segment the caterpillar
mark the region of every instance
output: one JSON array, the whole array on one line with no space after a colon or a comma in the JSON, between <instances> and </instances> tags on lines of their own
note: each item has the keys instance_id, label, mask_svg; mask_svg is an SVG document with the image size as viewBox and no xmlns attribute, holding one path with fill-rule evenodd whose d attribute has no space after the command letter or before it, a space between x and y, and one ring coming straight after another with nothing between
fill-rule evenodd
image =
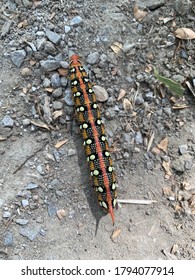
<instances>
[{"instance_id":1,"label":"caterpillar","mask_svg":"<svg viewBox=\"0 0 195 280\"><path fill-rule=\"evenodd\" d=\"M100 113L95 94L93 90L87 74L80 60L80 58L77 54L73 54L70 58L69 71L69 76L75 107L76 114L83 139L83 144L89 166L93 186L98 195L98 199L99 205L111 215L112 222L114 226L114 211L117 201L116 181L109 149L108 142L106 138L104 125L101 118Z\"/></svg>"}]
</instances>

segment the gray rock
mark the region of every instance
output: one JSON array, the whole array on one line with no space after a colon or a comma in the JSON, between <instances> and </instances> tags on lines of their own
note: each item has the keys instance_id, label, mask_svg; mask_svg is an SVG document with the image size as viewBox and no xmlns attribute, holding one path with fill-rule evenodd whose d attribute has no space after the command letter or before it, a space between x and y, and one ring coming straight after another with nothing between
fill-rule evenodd
<instances>
[{"instance_id":1,"label":"gray rock","mask_svg":"<svg viewBox=\"0 0 195 280\"><path fill-rule=\"evenodd\" d=\"M136 144L142 144L143 142L143 138L141 132L137 131L139 132L136 132L135 139Z\"/></svg>"},{"instance_id":2,"label":"gray rock","mask_svg":"<svg viewBox=\"0 0 195 280\"><path fill-rule=\"evenodd\" d=\"M32 183L29 183L26 187L27 190L31 190L39 187L38 186L36 183L30 182Z\"/></svg>"},{"instance_id":3,"label":"gray rock","mask_svg":"<svg viewBox=\"0 0 195 280\"><path fill-rule=\"evenodd\" d=\"M28 200L26 199L22 199L21 203L24 208L28 206L29 204Z\"/></svg>"},{"instance_id":4,"label":"gray rock","mask_svg":"<svg viewBox=\"0 0 195 280\"><path fill-rule=\"evenodd\" d=\"M3 125L6 127L13 127L14 123L13 119L9 116L7 115L5 116L4 117L2 120Z\"/></svg>"},{"instance_id":5,"label":"gray rock","mask_svg":"<svg viewBox=\"0 0 195 280\"><path fill-rule=\"evenodd\" d=\"M13 246L13 234L11 232L7 231L5 234L4 239L4 243L3 241L4 246Z\"/></svg>"},{"instance_id":6,"label":"gray rock","mask_svg":"<svg viewBox=\"0 0 195 280\"><path fill-rule=\"evenodd\" d=\"M68 155L69 157L75 155L76 154L76 150L74 149L69 149L68 151Z\"/></svg>"},{"instance_id":7,"label":"gray rock","mask_svg":"<svg viewBox=\"0 0 195 280\"><path fill-rule=\"evenodd\" d=\"M69 31L71 30L71 27L67 25L65 25L64 28L64 30L66 34L70 32Z\"/></svg>"},{"instance_id":8,"label":"gray rock","mask_svg":"<svg viewBox=\"0 0 195 280\"><path fill-rule=\"evenodd\" d=\"M164 113L169 116L171 116L172 113L171 108L167 107L165 108L163 108Z\"/></svg>"},{"instance_id":9,"label":"gray rock","mask_svg":"<svg viewBox=\"0 0 195 280\"><path fill-rule=\"evenodd\" d=\"M20 225L25 225L30 221L26 219L22 219L18 218L20 219L15 219L15 222Z\"/></svg>"},{"instance_id":10,"label":"gray rock","mask_svg":"<svg viewBox=\"0 0 195 280\"><path fill-rule=\"evenodd\" d=\"M12 23L13 23L12 20L6 20L3 25L1 32L1 37L3 37L7 34L9 33Z\"/></svg>"},{"instance_id":11,"label":"gray rock","mask_svg":"<svg viewBox=\"0 0 195 280\"><path fill-rule=\"evenodd\" d=\"M147 92L144 97L144 100L150 102L152 102L154 98L153 93L154 92Z\"/></svg>"},{"instance_id":12,"label":"gray rock","mask_svg":"<svg viewBox=\"0 0 195 280\"><path fill-rule=\"evenodd\" d=\"M53 43L49 41L47 41L45 42L44 51L48 53L53 54L56 52L56 49Z\"/></svg>"},{"instance_id":13,"label":"gray rock","mask_svg":"<svg viewBox=\"0 0 195 280\"><path fill-rule=\"evenodd\" d=\"M46 88L50 86L51 84L50 80L48 78L44 78L43 82L43 86Z\"/></svg>"},{"instance_id":14,"label":"gray rock","mask_svg":"<svg viewBox=\"0 0 195 280\"><path fill-rule=\"evenodd\" d=\"M179 172L183 172L181 173L185 172L185 160L180 156L181 157L174 159L172 162L172 166L171 166L174 170L175 168L175 171Z\"/></svg>"},{"instance_id":15,"label":"gray rock","mask_svg":"<svg viewBox=\"0 0 195 280\"><path fill-rule=\"evenodd\" d=\"M97 62L99 57L99 53L98 52L94 52L90 54L89 54L87 58L86 57L86 62L92 65L96 63Z\"/></svg>"},{"instance_id":16,"label":"gray rock","mask_svg":"<svg viewBox=\"0 0 195 280\"><path fill-rule=\"evenodd\" d=\"M139 95L139 97L138 95L135 101L135 104L138 105L140 105L144 103L144 101L143 97Z\"/></svg>"},{"instance_id":17,"label":"gray rock","mask_svg":"<svg viewBox=\"0 0 195 280\"><path fill-rule=\"evenodd\" d=\"M4 210L2 217L5 218L10 218L11 216L11 211L10 213L7 209L5 212Z\"/></svg>"},{"instance_id":18,"label":"gray rock","mask_svg":"<svg viewBox=\"0 0 195 280\"><path fill-rule=\"evenodd\" d=\"M60 61L60 64L62 68L68 69L69 65L70 64L66 61Z\"/></svg>"},{"instance_id":19,"label":"gray rock","mask_svg":"<svg viewBox=\"0 0 195 280\"><path fill-rule=\"evenodd\" d=\"M39 232L40 228L41 227L36 227L30 228L32 227L27 227L25 228L21 227L19 231L19 232L22 236L26 237L30 240L33 241L37 236Z\"/></svg>"},{"instance_id":20,"label":"gray rock","mask_svg":"<svg viewBox=\"0 0 195 280\"><path fill-rule=\"evenodd\" d=\"M73 106L74 104L73 98L72 97L72 93L70 89L66 89L68 90L65 90L65 94L64 99L65 103L69 106Z\"/></svg>"},{"instance_id":21,"label":"gray rock","mask_svg":"<svg viewBox=\"0 0 195 280\"><path fill-rule=\"evenodd\" d=\"M48 211L48 215L51 216L55 216L57 212L57 206L52 202L51 201L48 205L47 209Z\"/></svg>"},{"instance_id":22,"label":"gray rock","mask_svg":"<svg viewBox=\"0 0 195 280\"><path fill-rule=\"evenodd\" d=\"M70 22L70 25L74 27L81 25L83 23L83 19L79 16L76 16L72 18Z\"/></svg>"},{"instance_id":23,"label":"gray rock","mask_svg":"<svg viewBox=\"0 0 195 280\"><path fill-rule=\"evenodd\" d=\"M136 78L138 82L142 82L146 80L145 79L144 75L140 73L140 74L137 75Z\"/></svg>"},{"instance_id":24,"label":"gray rock","mask_svg":"<svg viewBox=\"0 0 195 280\"><path fill-rule=\"evenodd\" d=\"M61 38L62 37L58 34L48 29L46 31L46 35L47 37L52 43L57 44L60 42Z\"/></svg>"},{"instance_id":25,"label":"gray rock","mask_svg":"<svg viewBox=\"0 0 195 280\"><path fill-rule=\"evenodd\" d=\"M60 158L60 156L59 152L55 149L54 148L53 154L56 161L59 162Z\"/></svg>"},{"instance_id":26,"label":"gray rock","mask_svg":"<svg viewBox=\"0 0 195 280\"><path fill-rule=\"evenodd\" d=\"M193 163L192 159L188 159L190 160L186 160L184 166L186 170L190 170L192 168L193 164Z\"/></svg>"},{"instance_id":27,"label":"gray rock","mask_svg":"<svg viewBox=\"0 0 195 280\"><path fill-rule=\"evenodd\" d=\"M19 67L21 66L23 62L25 57L26 57L26 53L25 50L17 50L11 53L11 59L12 63L18 67Z\"/></svg>"},{"instance_id":28,"label":"gray rock","mask_svg":"<svg viewBox=\"0 0 195 280\"><path fill-rule=\"evenodd\" d=\"M131 50L136 46L136 43L133 43L129 41L126 41L123 46L123 52L126 53L127 53Z\"/></svg>"},{"instance_id":29,"label":"gray rock","mask_svg":"<svg viewBox=\"0 0 195 280\"><path fill-rule=\"evenodd\" d=\"M52 96L55 98L58 98L62 96L62 88L61 87L56 89L52 92Z\"/></svg>"},{"instance_id":30,"label":"gray rock","mask_svg":"<svg viewBox=\"0 0 195 280\"><path fill-rule=\"evenodd\" d=\"M68 79L66 77L62 77L60 78L61 84L63 87L66 87L68 83Z\"/></svg>"},{"instance_id":31,"label":"gray rock","mask_svg":"<svg viewBox=\"0 0 195 280\"><path fill-rule=\"evenodd\" d=\"M51 83L52 87L57 88L61 86L61 84L60 77L58 73L54 73L51 77Z\"/></svg>"},{"instance_id":32,"label":"gray rock","mask_svg":"<svg viewBox=\"0 0 195 280\"><path fill-rule=\"evenodd\" d=\"M0 207L4 204L5 200L0 198Z\"/></svg>"},{"instance_id":33,"label":"gray rock","mask_svg":"<svg viewBox=\"0 0 195 280\"><path fill-rule=\"evenodd\" d=\"M188 145L186 144L181 145L179 147L179 151L181 155L184 154L186 154L188 151Z\"/></svg>"},{"instance_id":34,"label":"gray rock","mask_svg":"<svg viewBox=\"0 0 195 280\"><path fill-rule=\"evenodd\" d=\"M39 173L39 174L44 175L45 175L45 171L42 164L39 164L36 168Z\"/></svg>"},{"instance_id":35,"label":"gray rock","mask_svg":"<svg viewBox=\"0 0 195 280\"><path fill-rule=\"evenodd\" d=\"M43 60L39 62L41 63L40 64L43 69L47 72L48 72L58 69L60 67L60 63L59 61L51 60Z\"/></svg>"},{"instance_id":36,"label":"gray rock","mask_svg":"<svg viewBox=\"0 0 195 280\"><path fill-rule=\"evenodd\" d=\"M26 127L30 125L31 121L28 119L23 119L22 122L23 126Z\"/></svg>"},{"instance_id":37,"label":"gray rock","mask_svg":"<svg viewBox=\"0 0 195 280\"><path fill-rule=\"evenodd\" d=\"M36 46L38 50L42 50L44 48L46 40L46 38L38 38L36 41Z\"/></svg>"},{"instance_id":38,"label":"gray rock","mask_svg":"<svg viewBox=\"0 0 195 280\"><path fill-rule=\"evenodd\" d=\"M53 104L53 109L55 110L59 110L63 108L63 103L59 101L54 101Z\"/></svg>"},{"instance_id":39,"label":"gray rock","mask_svg":"<svg viewBox=\"0 0 195 280\"><path fill-rule=\"evenodd\" d=\"M192 2L188 0L175 0L174 5L175 9L178 14L182 16L186 15L189 11L190 8L192 4Z\"/></svg>"}]
</instances>

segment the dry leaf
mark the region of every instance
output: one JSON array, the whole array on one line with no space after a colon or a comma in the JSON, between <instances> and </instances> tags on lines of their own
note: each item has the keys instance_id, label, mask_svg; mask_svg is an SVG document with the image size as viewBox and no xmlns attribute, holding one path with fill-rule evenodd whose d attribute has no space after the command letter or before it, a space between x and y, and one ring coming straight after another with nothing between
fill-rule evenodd
<instances>
[{"instance_id":1,"label":"dry leaf","mask_svg":"<svg viewBox=\"0 0 195 280\"><path fill-rule=\"evenodd\" d=\"M31 120L31 123L36 126L39 127L44 128L48 130L50 130L50 129L46 124L39 120Z\"/></svg>"},{"instance_id":2,"label":"dry leaf","mask_svg":"<svg viewBox=\"0 0 195 280\"><path fill-rule=\"evenodd\" d=\"M54 111L52 115L53 119L55 120L61 116L63 115L63 110L56 110L58 111Z\"/></svg>"},{"instance_id":3,"label":"dry leaf","mask_svg":"<svg viewBox=\"0 0 195 280\"><path fill-rule=\"evenodd\" d=\"M163 21L164 25L165 24L168 22L173 20L175 18L171 17L164 17L166 18L162 17L159 17L159 20Z\"/></svg>"},{"instance_id":4,"label":"dry leaf","mask_svg":"<svg viewBox=\"0 0 195 280\"><path fill-rule=\"evenodd\" d=\"M147 151L147 153L150 149L153 142L155 133L153 131L151 135L151 136L148 142Z\"/></svg>"},{"instance_id":5,"label":"dry leaf","mask_svg":"<svg viewBox=\"0 0 195 280\"><path fill-rule=\"evenodd\" d=\"M178 28L175 32L177 38L186 40L191 39L195 39L195 32L192 30L188 28Z\"/></svg>"},{"instance_id":6,"label":"dry leaf","mask_svg":"<svg viewBox=\"0 0 195 280\"><path fill-rule=\"evenodd\" d=\"M126 91L123 89L121 89L119 93L119 95L117 99L117 101L121 100L126 94Z\"/></svg>"},{"instance_id":7,"label":"dry leaf","mask_svg":"<svg viewBox=\"0 0 195 280\"><path fill-rule=\"evenodd\" d=\"M44 101L43 109L44 113L44 116L43 114L44 120L48 123L46 124L50 124L52 121L52 119L50 105L50 98L49 96L45 96Z\"/></svg>"},{"instance_id":8,"label":"dry leaf","mask_svg":"<svg viewBox=\"0 0 195 280\"><path fill-rule=\"evenodd\" d=\"M119 228L115 228L113 232L112 233L111 237L110 237L113 242L116 242L116 238L120 235L121 231L121 229Z\"/></svg>"},{"instance_id":9,"label":"dry leaf","mask_svg":"<svg viewBox=\"0 0 195 280\"><path fill-rule=\"evenodd\" d=\"M3 141L7 139L7 138L0 136L0 141Z\"/></svg>"},{"instance_id":10,"label":"dry leaf","mask_svg":"<svg viewBox=\"0 0 195 280\"><path fill-rule=\"evenodd\" d=\"M63 76L67 77L68 75L68 69L62 68L58 68L58 71L61 76Z\"/></svg>"},{"instance_id":11,"label":"dry leaf","mask_svg":"<svg viewBox=\"0 0 195 280\"><path fill-rule=\"evenodd\" d=\"M164 187L163 190L163 194L167 197L174 197L175 195L171 189L170 187Z\"/></svg>"},{"instance_id":12,"label":"dry leaf","mask_svg":"<svg viewBox=\"0 0 195 280\"><path fill-rule=\"evenodd\" d=\"M157 146L159 149L165 152L167 151L168 143L168 138L167 137L163 139Z\"/></svg>"},{"instance_id":13,"label":"dry leaf","mask_svg":"<svg viewBox=\"0 0 195 280\"><path fill-rule=\"evenodd\" d=\"M147 65L145 69L146 74L147 73L150 73L153 69L154 68L150 65Z\"/></svg>"},{"instance_id":14,"label":"dry leaf","mask_svg":"<svg viewBox=\"0 0 195 280\"><path fill-rule=\"evenodd\" d=\"M177 110L189 108L191 107L187 105L178 105L176 106L172 106L172 109Z\"/></svg>"},{"instance_id":15,"label":"dry leaf","mask_svg":"<svg viewBox=\"0 0 195 280\"><path fill-rule=\"evenodd\" d=\"M55 148L58 148L56 149L60 148L60 147L68 142L68 139L64 139L66 140L58 141L60 142L56 143Z\"/></svg>"},{"instance_id":16,"label":"dry leaf","mask_svg":"<svg viewBox=\"0 0 195 280\"><path fill-rule=\"evenodd\" d=\"M122 47L122 43L116 42L112 45L111 44L111 49L112 49L114 53L119 53L121 51Z\"/></svg>"},{"instance_id":17,"label":"dry leaf","mask_svg":"<svg viewBox=\"0 0 195 280\"><path fill-rule=\"evenodd\" d=\"M57 216L60 220L64 218L66 214L64 209L61 209L57 211Z\"/></svg>"},{"instance_id":18,"label":"dry leaf","mask_svg":"<svg viewBox=\"0 0 195 280\"><path fill-rule=\"evenodd\" d=\"M135 5L134 8L134 16L136 20L140 22L142 19L143 21L143 19L147 14L147 12L145 11L139 10L137 5Z\"/></svg>"},{"instance_id":19,"label":"dry leaf","mask_svg":"<svg viewBox=\"0 0 195 280\"><path fill-rule=\"evenodd\" d=\"M125 111L132 111L133 109L131 102L126 98L124 98L123 103L123 107Z\"/></svg>"},{"instance_id":20,"label":"dry leaf","mask_svg":"<svg viewBox=\"0 0 195 280\"><path fill-rule=\"evenodd\" d=\"M118 70L115 66L111 71L112 76L115 76L117 74Z\"/></svg>"},{"instance_id":21,"label":"dry leaf","mask_svg":"<svg viewBox=\"0 0 195 280\"><path fill-rule=\"evenodd\" d=\"M172 175L172 174L170 170L170 159L167 163L167 161L163 161L162 165L166 173L166 175L168 175L167 179L168 178Z\"/></svg>"}]
</instances>

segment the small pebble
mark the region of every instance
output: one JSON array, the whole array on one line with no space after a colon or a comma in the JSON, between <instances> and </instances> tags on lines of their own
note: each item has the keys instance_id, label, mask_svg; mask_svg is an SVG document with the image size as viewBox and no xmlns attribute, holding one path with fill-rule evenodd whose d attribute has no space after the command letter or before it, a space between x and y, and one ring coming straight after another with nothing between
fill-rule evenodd
<instances>
[{"instance_id":1,"label":"small pebble","mask_svg":"<svg viewBox=\"0 0 195 280\"><path fill-rule=\"evenodd\" d=\"M42 164L39 164L36 168L39 173L39 174L44 175L45 175L45 171Z\"/></svg>"},{"instance_id":2,"label":"small pebble","mask_svg":"<svg viewBox=\"0 0 195 280\"><path fill-rule=\"evenodd\" d=\"M55 98L58 98L62 96L62 88L61 87L56 89L52 92L52 96Z\"/></svg>"},{"instance_id":3,"label":"small pebble","mask_svg":"<svg viewBox=\"0 0 195 280\"><path fill-rule=\"evenodd\" d=\"M31 190L39 187L38 186L36 183L30 182L32 183L29 183L26 187L27 190Z\"/></svg>"},{"instance_id":4,"label":"small pebble","mask_svg":"<svg viewBox=\"0 0 195 280\"><path fill-rule=\"evenodd\" d=\"M19 232L22 236L26 237L30 240L32 241L36 238L38 234L40 229L37 227L38 228L34 227L32 228L30 227L21 227L19 231Z\"/></svg>"},{"instance_id":5,"label":"small pebble","mask_svg":"<svg viewBox=\"0 0 195 280\"><path fill-rule=\"evenodd\" d=\"M51 77L51 83L52 87L57 88L61 86L61 84L60 77L58 73L54 73Z\"/></svg>"},{"instance_id":6,"label":"small pebble","mask_svg":"<svg viewBox=\"0 0 195 280\"><path fill-rule=\"evenodd\" d=\"M26 225L29 221L30 220L24 219L15 219L15 222L20 225Z\"/></svg>"},{"instance_id":7,"label":"small pebble","mask_svg":"<svg viewBox=\"0 0 195 280\"><path fill-rule=\"evenodd\" d=\"M11 232L7 231L5 234L4 239L4 243L3 241L4 246L13 246L13 234Z\"/></svg>"},{"instance_id":8,"label":"small pebble","mask_svg":"<svg viewBox=\"0 0 195 280\"><path fill-rule=\"evenodd\" d=\"M48 72L53 71L59 68L60 67L60 63L59 61L51 60L41 60L40 63L41 67L46 71Z\"/></svg>"},{"instance_id":9,"label":"small pebble","mask_svg":"<svg viewBox=\"0 0 195 280\"><path fill-rule=\"evenodd\" d=\"M71 27L67 25L65 25L64 28L64 30L66 34L70 32L69 31L71 30Z\"/></svg>"},{"instance_id":10,"label":"small pebble","mask_svg":"<svg viewBox=\"0 0 195 280\"><path fill-rule=\"evenodd\" d=\"M136 132L135 139L136 144L142 144L143 142L143 138L141 132L137 131L139 132Z\"/></svg>"},{"instance_id":11,"label":"small pebble","mask_svg":"<svg viewBox=\"0 0 195 280\"><path fill-rule=\"evenodd\" d=\"M52 43L57 44L58 44L61 39L61 36L58 34L48 29L46 31L46 35L47 37Z\"/></svg>"},{"instance_id":12,"label":"small pebble","mask_svg":"<svg viewBox=\"0 0 195 280\"><path fill-rule=\"evenodd\" d=\"M94 52L90 54L89 54L87 58L86 57L86 62L90 64L91 65L95 64L98 60L99 56L99 53L98 52Z\"/></svg>"},{"instance_id":13,"label":"small pebble","mask_svg":"<svg viewBox=\"0 0 195 280\"><path fill-rule=\"evenodd\" d=\"M74 149L69 149L68 151L68 155L69 157L75 155L76 154L76 150Z\"/></svg>"},{"instance_id":14,"label":"small pebble","mask_svg":"<svg viewBox=\"0 0 195 280\"><path fill-rule=\"evenodd\" d=\"M26 52L23 50L17 50L11 53L11 59L14 65L17 65L15 66L19 67L21 66L23 62L25 57L26 57Z\"/></svg>"},{"instance_id":15,"label":"small pebble","mask_svg":"<svg viewBox=\"0 0 195 280\"><path fill-rule=\"evenodd\" d=\"M47 209L48 211L48 215L51 216L55 216L57 212L57 208L55 204L52 202L51 201L48 205Z\"/></svg>"},{"instance_id":16,"label":"small pebble","mask_svg":"<svg viewBox=\"0 0 195 280\"><path fill-rule=\"evenodd\" d=\"M184 154L186 154L188 151L188 145L186 144L181 145L179 147L179 151L181 155Z\"/></svg>"},{"instance_id":17,"label":"small pebble","mask_svg":"<svg viewBox=\"0 0 195 280\"><path fill-rule=\"evenodd\" d=\"M28 200L26 199L22 199L21 203L24 208L28 206L29 204Z\"/></svg>"},{"instance_id":18,"label":"small pebble","mask_svg":"<svg viewBox=\"0 0 195 280\"><path fill-rule=\"evenodd\" d=\"M70 25L74 27L78 26L82 24L83 20L80 16L76 16L72 18L70 22Z\"/></svg>"},{"instance_id":19,"label":"small pebble","mask_svg":"<svg viewBox=\"0 0 195 280\"><path fill-rule=\"evenodd\" d=\"M72 97L72 93L70 89L66 89L65 92L64 100L67 105L69 106L73 106L74 104L73 98Z\"/></svg>"},{"instance_id":20,"label":"small pebble","mask_svg":"<svg viewBox=\"0 0 195 280\"><path fill-rule=\"evenodd\" d=\"M9 116L8 115L4 116L4 118L2 120L2 122L5 127L9 127L12 128L14 124L14 122L12 118Z\"/></svg>"},{"instance_id":21,"label":"small pebble","mask_svg":"<svg viewBox=\"0 0 195 280\"><path fill-rule=\"evenodd\" d=\"M50 41L46 41L44 45L44 51L51 54L54 54L56 51L55 45L51 42Z\"/></svg>"},{"instance_id":22,"label":"small pebble","mask_svg":"<svg viewBox=\"0 0 195 280\"><path fill-rule=\"evenodd\" d=\"M59 101L54 101L53 104L53 109L55 110L59 110L63 108L63 103Z\"/></svg>"},{"instance_id":23,"label":"small pebble","mask_svg":"<svg viewBox=\"0 0 195 280\"><path fill-rule=\"evenodd\" d=\"M51 84L50 80L48 78L44 78L43 82L43 86L46 88L50 86Z\"/></svg>"},{"instance_id":24,"label":"small pebble","mask_svg":"<svg viewBox=\"0 0 195 280\"><path fill-rule=\"evenodd\" d=\"M96 85L92 87L94 88L93 89L95 93L97 100L98 101L100 102L104 102L109 99L107 98L109 97L107 92L103 87Z\"/></svg>"},{"instance_id":25,"label":"small pebble","mask_svg":"<svg viewBox=\"0 0 195 280\"><path fill-rule=\"evenodd\" d=\"M11 212L7 211L4 211L2 217L5 218L10 218L11 216Z\"/></svg>"},{"instance_id":26,"label":"small pebble","mask_svg":"<svg viewBox=\"0 0 195 280\"><path fill-rule=\"evenodd\" d=\"M26 127L30 125L31 123L32 122L28 119L23 119L22 122L23 126Z\"/></svg>"}]
</instances>

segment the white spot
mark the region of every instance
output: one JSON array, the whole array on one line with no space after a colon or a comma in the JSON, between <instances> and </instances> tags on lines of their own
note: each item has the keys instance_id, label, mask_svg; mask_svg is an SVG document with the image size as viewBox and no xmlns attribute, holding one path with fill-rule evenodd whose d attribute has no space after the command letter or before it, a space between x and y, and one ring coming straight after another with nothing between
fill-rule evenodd
<instances>
[{"instance_id":1,"label":"white spot","mask_svg":"<svg viewBox=\"0 0 195 280\"><path fill-rule=\"evenodd\" d=\"M106 210L108 208L106 202L102 201L102 208L103 206Z\"/></svg>"},{"instance_id":2,"label":"white spot","mask_svg":"<svg viewBox=\"0 0 195 280\"><path fill-rule=\"evenodd\" d=\"M91 89L88 90L89 93L93 93L93 90Z\"/></svg>"},{"instance_id":3,"label":"white spot","mask_svg":"<svg viewBox=\"0 0 195 280\"><path fill-rule=\"evenodd\" d=\"M85 109L82 105L79 109L82 113Z\"/></svg>"},{"instance_id":4,"label":"white spot","mask_svg":"<svg viewBox=\"0 0 195 280\"><path fill-rule=\"evenodd\" d=\"M101 120L97 120L97 124L100 125L101 124Z\"/></svg>"},{"instance_id":5,"label":"white spot","mask_svg":"<svg viewBox=\"0 0 195 280\"><path fill-rule=\"evenodd\" d=\"M110 172L114 171L113 170L113 169L110 165L108 168L109 173Z\"/></svg>"},{"instance_id":6,"label":"white spot","mask_svg":"<svg viewBox=\"0 0 195 280\"><path fill-rule=\"evenodd\" d=\"M88 128L88 124L85 123L82 125L84 129Z\"/></svg>"},{"instance_id":7,"label":"white spot","mask_svg":"<svg viewBox=\"0 0 195 280\"><path fill-rule=\"evenodd\" d=\"M116 187L115 183L113 183L111 188L113 189L111 190L115 190L116 188Z\"/></svg>"},{"instance_id":8,"label":"white spot","mask_svg":"<svg viewBox=\"0 0 195 280\"><path fill-rule=\"evenodd\" d=\"M85 140L83 143L84 147L86 144Z\"/></svg>"},{"instance_id":9,"label":"white spot","mask_svg":"<svg viewBox=\"0 0 195 280\"><path fill-rule=\"evenodd\" d=\"M107 150L105 153L106 158L107 157L111 156L110 155L110 154Z\"/></svg>"},{"instance_id":10,"label":"white spot","mask_svg":"<svg viewBox=\"0 0 195 280\"><path fill-rule=\"evenodd\" d=\"M90 160L94 160L95 159L95 155L91 155L90 158Z\"/></svg>"},{"instance_id":11,"label":"white spot","mask_svg":"<svg viewBox=\"0 0 195 280\"><path fill-rule=\"evenodd\" d=\"M80 127L81 130L83 128L81 124Z\"/></svg>"},{"instance_id":12,"label":"white spot","mask_svg":"<svg viewBox=\"0 0 195 280\"><path fill-rule=\"evenodd\" d=\"M99 175L99 171L98 170L94 170L93 173L94 176L98 176Z\"/></svg>"},{"instance_id":13,"label":"white spot","mask_svg":"<svg viewBox=\"0 0 195 280\"><path fill-rule=\"evenodd\" d=\"M78 113L80 110L79 108L76 109Z\"/></svg>"},{"instance_id":14,"label":"white spot","mask_svg":"<svg viewBox=\"0 0 195 280\"><path fill-rule=\"evenodd\" d=\"M97 103L94 103L93 106L94 110L95 109L98 107Z\"/></svg>"},{"instance_id":15,"label":"white spot","mask_svg":"<svg viewBox=\"0 0 195 280\"><path fill-rule=\"evenodd\" d=\"M106 139L105 135L104 137L103 135L101 138L102 141L105 141Z\"/></svg>"},{"instance_id":16,"label":"white spot","mask_svg":"<svg viewBox=\"0 0 195 280\"><path fill-rule=\"evenodd\" d=\"M77 85L78 83L76 80L72 82L72 85Z\"/></svg>"},{"instance_id":17,"label":"white spot","mask_svg":"<svg viewBox=\"0 0 195 280\"><path fill-rule=\"evenodd\" d=\"M92 142L92 140L91 139L87 139L86 144L90 145Z\"/></svg>"},{"instance_id":18,"label":"white spot","mask_svg":"<svg viewBox=\"0 0 195 280\"><path fill-rule=\"evenodd\" d=\"M99 203L102 208L102 201L99 202Z\"/></svg>"},{"instance_id":19,"label":"white spot","mask_svg":"<svg viewBox=\"0 0 195 280\"><path fill-rule=\"evenodd\" d=\"M115 199L113 199L113 207L115 207L117 202L117 200Z\"/></svg>"},{"instance_id":20,"label":"white spot","mask_svg":"<svg viewBox=\"0 0 195 280\"><path fill-rule=\"evenodd\" d=\"M87 161L89 161L89 159L91 158L87 157Z\"/></svg>"},{"instance_id":21,"label":"white spot","mask_svg":"<svg viewBox=\"0 0 195 280\"><path fill-rule=\"evenodd\" d=\"M98 192L102 193L104 191L102 187L98 187Z\"/></svg>"},{"instance_id":22,"label":"white spot","mask_svg":"<svg viewBox=\"0 0 195 280\"><path fill-rule=\"evenodd\" d=\"M75 68L72 68L70 71L73 73L74 71L75 73Z\"/></svg>"},{"instance_id":23,"label":"white spot","mask_svg":"<svg viewBox=\"0 0 195 280\"><path fill-rule=\"evenodd\" d=\"M89 79L87 78L83 79L86 81L84 82L89 82Z\"/></svg>"},{"instance_id":24,"label":"white spot","mask_svg":"<svg viewBox=\"0 0 195 280\"><path fill-rule=\"evenodd\" d=\"M81 94L80 92L76 92L75 95L76 96L78 97L82 95Z\"/></svg>"}]
</instances>

